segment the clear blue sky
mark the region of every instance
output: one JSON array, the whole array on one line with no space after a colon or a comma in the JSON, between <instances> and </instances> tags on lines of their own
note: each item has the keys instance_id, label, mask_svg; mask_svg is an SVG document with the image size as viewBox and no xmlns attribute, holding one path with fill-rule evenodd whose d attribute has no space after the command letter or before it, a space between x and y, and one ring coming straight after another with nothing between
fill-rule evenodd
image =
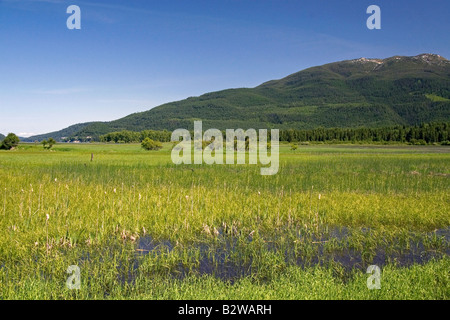
<instances>
[{"instance_id":1,"label":"clear blue sky","mask_svg":"<svg viewBox=\"0 0 450 320\"><path fill-rule=\"evenodd\" d=\"M12 132L24 136L58 130L76 123L98 120L102 121L113 120L135 112L147 110L164 103L223 89L241 87L254 87L265 81L280 78L308 67L336 61L362 57L383 58L395 55L416 55L422 53L436 53L450 59L450 1L446 0L370 0L310 1L292 0L179 0L79 1L52 0L26 1L2 0L0 6L0 133ZM71 3L81 7L81 30L70 30L66 28L67 8ZM381 30L368 30L366 8L373 4L381 6Z\"/></svg>"}]
</instances>

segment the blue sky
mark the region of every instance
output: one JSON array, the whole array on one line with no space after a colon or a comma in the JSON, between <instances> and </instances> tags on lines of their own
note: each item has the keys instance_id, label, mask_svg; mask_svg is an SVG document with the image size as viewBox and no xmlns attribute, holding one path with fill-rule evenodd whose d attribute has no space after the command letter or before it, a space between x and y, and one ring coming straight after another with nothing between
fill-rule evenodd
<instances>
[{"instance_id":1,"label":"blue sky","mask_svg":"<svg viewBox=\"0 0 450 320\"><path fill-rule=\"evenodd\" d=\"M80 1L50 0L29 1L2 0L0 6L0 133L12 132L24 136L55 131L79 122L113 120L135 112L147 110L164 103L223 89L241 87L254 87L265 81L280 78L309 67L331 62L362 57L384 58L396 55L416 55L422 53L436 53L450 59L450 2L446 0L417 1L413 0L342 0L338 1L264 0L209 0L199 1L179 0ZM67 7L73 4L81 8L81 30L70 30L66 28ZM373 3L381 8L381 30L368 30L366 8Z\"/></svg>"}]
</instances>

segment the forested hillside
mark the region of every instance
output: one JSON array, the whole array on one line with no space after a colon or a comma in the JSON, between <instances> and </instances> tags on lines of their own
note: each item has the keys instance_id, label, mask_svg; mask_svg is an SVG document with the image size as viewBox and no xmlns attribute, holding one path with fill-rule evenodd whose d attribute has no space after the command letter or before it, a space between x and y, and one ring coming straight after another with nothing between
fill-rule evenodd
<instances>
[{"instance_id":1,"label":"forested hillside","mask_svg":"<svg viewBox=\"0 0 450 320\"><path fill-rule=\"evenodd\" d=\"M89 136L98 140L101 135L122 130L138 131L147 130L173 130L179 128L193 129L193 120L203 120L203 128L269 128L305 130L321 127L328 128L355 128L359 127L376 128L400 125L412 126L425 123L450 121L450 62L439 55L424 54L412 57L397 56L386 59L367 59L363 58L332 63L307 69L278 80L269 81L257 87L224 90L165 104L147 111L133 114L111 122L97 122L78 125L77 130L66 130L29 139L45 138L51 136L58 140L62 137L72 136L81 138Z\"/></svg>"}]
</instances>

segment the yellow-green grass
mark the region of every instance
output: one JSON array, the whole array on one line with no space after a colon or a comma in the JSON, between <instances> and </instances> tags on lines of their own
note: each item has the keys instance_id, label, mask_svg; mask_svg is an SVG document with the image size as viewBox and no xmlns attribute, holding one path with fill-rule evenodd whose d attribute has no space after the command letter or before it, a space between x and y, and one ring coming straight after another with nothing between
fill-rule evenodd
<instances>
[{"instance_id":1,"label":"yellow-green grass","mask_svg":"<svg viewBox=\"0 0 450 320\"><path fill-rule=\"evenodd\" d=\"M450 99L433 94L426 94L425 96L429 99L434 102L450 101Z\"/></svg>"},{"instance_id":2,"label":"yellow-green grass","mask_svg":"<svg viewBox=\"0 0 450 320\"><path fill-rule=\"evenodd\" d=\"M58 144L51 152L30 143L12 151L0 151L0 225L3 235L0 239L0 298L100 299L109 298L231 298L286 299L311 298L401 298L447 299L449 295L448 263L450 211L450 149L444 147L366 146L302 146L293 152L288 145L281 145L280 170L275 176L260 176L260 165L175 165L171 163L169 143L160 151L145 151L137 145L89 144ZM365 269L382 252L382 290L367 290ZM68 265L78 265L81 269L81 290L68 290L65 286ZM421 255L432 254L436 257L419 265L403 263L411 250ZM339 263L339 256L353 255L358 263ZM140 240L150 242L151 246L142 246ZM227 274L225 266L237 270ZM434 230L444 230L445 236Z\"/></svg>"}]
</instances>

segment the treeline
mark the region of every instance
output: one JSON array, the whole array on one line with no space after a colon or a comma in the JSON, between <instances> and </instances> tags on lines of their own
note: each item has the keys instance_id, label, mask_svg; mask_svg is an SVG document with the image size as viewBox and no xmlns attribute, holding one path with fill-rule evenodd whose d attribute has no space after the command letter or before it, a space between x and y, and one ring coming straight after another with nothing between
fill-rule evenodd
<instances>
[{"instance_id":1,"label":"treeline","mask_svg":"<svg viewBox=\"0 0 450 320\"><path fill-rule=\"evenodd\" d=\"M99 138L101 142L127 143L140 143L147 138L155 141L164 142L170 142L171 138L171 132L166 130L162 131L150 130L145 130L138 132L124 130L122 131L109 133L101 136Z\"/></svg>"},{"instance_id":2,"label":"treeline","mask_svg":"<svg viewBox=\"0 0 450 320\"><path fill-rule=\"evenodd\" d=\"M432 123L415 126L397 126L378 128L325 128L321 127L309 130L300 130L296 129L280 130L280 141L291 142L322 142L326 143L339 142L394 142L414 144L426 144L439 143L450 144L450 122L443 123ZM100 137L100 142L129 143L141 143L144 139L148 138L155 141L164 142L170 142L171 138L171 132L166 130L162 131L150 130L146 130L138 132L124 130L122 131L109 133ZM223 131L224 140L226 137L225 131ZM269 135L271 130L268 130ZM193 136L193 131L190 135Z\"/></svg>"},{"instance_id":3,"label":"treeline","mask_svg":"<svg viewBox=\"0 0 450 320\"><path fill-rule=\"evenodd\" d=\"M295 142L307 141L314 142L391 142L395 142L415 144L424 144L448 142L450 139L450 123L430 123L417 126L397 126L378 128L318 128L310 130L298 130L292 129L280 131L280 141Z\"/></svg>"}]
</instances>

